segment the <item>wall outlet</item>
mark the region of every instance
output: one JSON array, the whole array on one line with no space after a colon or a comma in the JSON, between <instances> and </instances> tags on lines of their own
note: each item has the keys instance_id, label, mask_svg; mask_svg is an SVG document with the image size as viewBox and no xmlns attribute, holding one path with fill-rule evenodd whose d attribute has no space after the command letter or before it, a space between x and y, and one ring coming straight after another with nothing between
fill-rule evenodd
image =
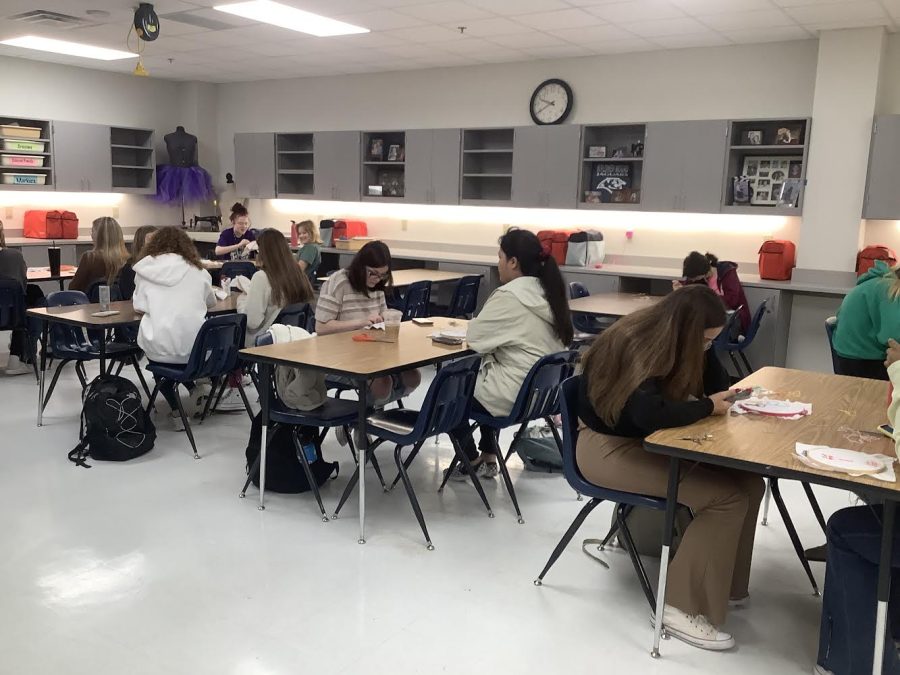
<instances>
[{"instance_id":1,"label":"wall outlet","mask_svg":"<svg viewBox=\"0 0 900 675\"><path fill-rule=\"evenodd\" d=\"M120 218L119 217L119 213L120 211L118 207L113 207L112 210L112 217L116 219Z\"/></svg>"},{"instance_id":2,"label":"wall outlet","mask_svg":"<svg viewBox=\"0 0 900 675\"><path fill-rule=\"evenodd\" d=\"M633 240L634 235L634 231L630 230L629 230L625 232L626 239L629 241Z\"/></svg>"}]
</instances>

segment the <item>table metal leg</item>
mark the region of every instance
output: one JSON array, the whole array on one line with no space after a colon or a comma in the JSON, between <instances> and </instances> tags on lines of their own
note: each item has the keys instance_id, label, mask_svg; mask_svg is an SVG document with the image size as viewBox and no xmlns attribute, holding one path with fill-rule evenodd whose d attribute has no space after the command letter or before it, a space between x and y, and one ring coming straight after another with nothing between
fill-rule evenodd
<instances>
[{"instance_id":1,"label":"table metal leg","mask_svg":"<svg viewBox=\"0 0 900 675\"><path fill-rule=\"evenodd\" d=\"M654 634L651 654L652 658L660 658L659 646L663 628L663 618L665 603L669 555L673 537L674 521L677 504L679 477L679 458L671 457L670 462L666 512L660 563L659 577L656 598Z\"/></svg>"},{"instance_id":2,"label":"table metal leg","mask_svg":"<svg viewBox=\"0 0 900 675\"><path fill-rule=\"evenodd\" d=\"M357 381L359 402L358 407L358 434L357 443L359 474L359 511L360 531L358 544L366 544L365 531L365 509L366 493L365 470L369 449L366 428L368 381L364 378Z\"/></svg>"},{"instance_id":3,"label":"table metal leg","mask_svg":"<svg viewBox=\"0 0 900 675\"><path fill-rule=\"evenodd\" d=\"M883 524L877 595L878 600L872 673L876 675L881 675L883 666L888 604L890 596L893 536L896 502L886 499L883 509Z\"/></svg>"},{"instance_id":4,"label":"table metal leg","mask_svg":"<svg viewBox=\"0 0 900 675\"><path fill-rule=\"evenodd\" d=\"M261 444L260 449L259 510L265 510L264 499L265 493L267 442L267 429L269 421L269 395L271 383L271 373L272 365L264 362L259 362L259 377L262 384L258 391L261 408Z\"/></svg>"},{"instance_id":5,"label":"table metal leg","mask_svg":"<svg viewBox=\"0 0 900 675\"><path fill-rule=\"evenodd\" d=\"M42 327L41 350L40 365L39 388L37 423L38 427L42 426L42 419L45 384L46 358L48 345L49 325L48 321L42 321Z\"/></svg>"},{"instance_id":6,"label":"table metal leg","mask_svg":"<svg viewBox=\"0 0 900 675\"><path fill-rule=\"evenodd\" d=\"M771 478L765 478L765 489L763 507L763 515L761 523L762 526L768 526L768 516L771 497Z\"/></svg>"}]
</instances>

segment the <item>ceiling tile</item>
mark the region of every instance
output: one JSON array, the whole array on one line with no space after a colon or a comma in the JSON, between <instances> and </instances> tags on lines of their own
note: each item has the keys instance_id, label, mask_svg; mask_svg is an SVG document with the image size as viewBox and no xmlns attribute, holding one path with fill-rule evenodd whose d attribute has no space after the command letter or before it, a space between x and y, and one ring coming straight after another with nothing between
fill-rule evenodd
<instances>
[{"instance_id":1,"label":"ceiling tile","mask_svg":"<svg viewBox=\"0 0 900 675\"><path fill-rule=\"evenodd\" d=\"M704 25L692 18L681 18L679 19L664 19L622 24L622 26L631 32L642 37L655 37L675 35L682 35L704 33L708 30Z\"/></svg>"},{"instance_id":2,"label":"ceiling tile","mask_svg":"<svg viewBox=\"0 0 900 675\"><path fill-rule=\"evenodd\" d=\"M415 58L429 55L436 51L431 45L421 44L407 44L405 45L393 46L381 48L377 51L399 58Z\"/></svg>"},{"instance_id":3,"label":"ceiling tile","mask_svg":"<svg viewBox=\"0 0 900 675\"><path fill-rule=\"evenodd\" d=\"M562 0L466 0L468 4L502 16L516 16L522 14L530 14L534 13L569 9L571 5Z\"/></svg>"},{"instance_id":4,"label":"ceiling tile","mask_svg":"<svg viewBox=\"0 0 900 675\"><path fill-rule=\"evenodd\" d=\"M581 9L570 8L570 9L516 16L516 20L524 24L540 30L553 30L603 24L601 19Z\"/></svg>"},{"instance_id":5,"label":"ceiling tile","mask_svg":"<svg viewBox=\"0 0 900 675\"><path fill-rule=\"evenodd\" d=\"M542 32L533 30L528 33L517 35L494 36L489 38L491 42L505 47L523 49L535 47L561 46L567 43L558 38Z\"/></svg>"},{"instance_id":6,"label":"ceiling tile","mask_svg":"<svg viewBox=\"0 0 900 675\"><path fill-rule=\"evenodd\" d=\"M533 29L518 22L506 18L498 17L471 21L466 21L464 25L466 26L465 35L477 37L488 37L531 33ZM456 29L457 25L447 24L446 27Z\"/></svg>"},{"instance_id":7,"label":"ceiling tile","mask_svg":"<svg viewBox=\"0 0 900 675\"><path fill-rule=\"evenodd\" d=\"M350 48L360 47L371 48L378 48L388 46L395 46L409 43L408 42L382 32L372 32L369 33L330 37L327 41Z\"/></svg>"},{"instance_id":8,"label":"ceiling tile","mask_svg":"<svg viewBox=\"0 0 900 675\"><path fill-rule=\"evenodd\" d=\"M689 14L694 15L771 9L773 5L770 0L669 0L672 4L677 6Z\"/></svg>"},{"instance_id":9,"label":"ceiling tile","mask_svg":"<svg viewBox=\"0 0 900 675\"><path fill-rule=\"evenodd\" d=\"M778 9L759 10L738 12L729 12L707 15L701 15L697 17L699 21L715 30L737 30L796 25L795 21L785 13Z\"/></svg>"},{"instance_id":10,"label":"ceiling tile","mask_svg":"<svg viewBox=\"0 0 900 675\"><path fill-rule=\"evenodd\" d=\"M631 38L633 39L608 41L587 47L594 53L598 54L629 53L654 50L659 48L649 41L639 38Z\"/></svg>"},{"instance_id":11,"label":"ceiling tile","mask_svg":"<svg viewBox=\"0 0 900 675\"><path fill-rule=\"evenodd\" d=\"M711 31L703 34L678 35L664 36L651 38L650 41L662 47L669 49L694 48L699 47L722 46L731 44L728 39L717 33Z\"/></svg>"},{"instance_id":12,"label":"ceiling tile","mask_svg":"<svg viewBox=\"0 0 900 675\"><path fill-rule=\"evenodd\" d=\"M789 7L802 6L826 4L831 4L843 2L846 0L772 0L773 3L781 7Z\"/></svg>"},{"instance_id":13,"label":"ceiling tile","mask_svg":"<svg viewBox=\"0 0 900 675\"><path fill-rule=\"evenodd\" d=\"M456 0L445 0L445 1L399 8L400 12L422 20L437 23L472 20L490 17L491 13Z\"/></svg>"},{"instance_id":14,"label":"ceiling tile","mask_svg":"<svg viewBox=\"0 0 900 675\"><path fill-rule=\"evenodd\" d=\"M575 44L594 44L606 41L630 39L635 38L634 34L620 27L611 25L600 25L598 26L590 26L549 31L550 34L567 42Z\"/></svg>"},{"instance_id":15,"label":"ceiling tile","mask_svg":"<svg viewBox=\"0 0 900 675\"><path fill-rule=\"evenodd\" d=\"M566 45L538 47L522 50L533 58L540 59L549 59L579 57L591 55L593 52L587 48L575 45L565 44Z\"/></svg>"},{"instance_id":16,"label":"ceiling tile","mask_svg":"<svg viewBox=\"0 0 900 675\"><path fill-rule=\"evenodd\" d=\"M459 32L439 25L427 25L419 27L407 28L387 31L387 35L406 41L421 43L427 43L445 41L459 37Z\"/></svg>"},{"instance_id":17,"label":"ceiling tile","mask_svg":"<svg viewBox=\"0 0 900 675\"><path fill-rule=\"evenodd\" d=\"M809 39L813 37L810 32L799 26L786 26L782 27L748 29L729 31L724 31L723 34L735 43L749 44L758 43L774 42Z\"/></svg>"},{"instance_id":18,"label":"ceiling tile","mask_svg":"<svg viewBox=\"0 0 900 675\"><path fill-rule=\"evenodd\" d=\"M340 20L375 31L382 31L423 25L425 23L420 19L387 9L342 15L335 17Z\"/></svg>"},{"instance_id":19,"label":"ceiling tile","mask_svg":"<svg viewBox=\"0 0 900 675\"><path fill-rule=\"evenodd\" d=\"M875 0L856 0L837 3L830 3L788 8L784 11L798 22L804 25L819 25L827 23L846 22L850 25L859 20L878 19L888 19L887 14L881 4Z\"/></svg>"},{"instance_id":20,"label":"ceiling tile","mask_svg":"<svg viewBox=\"0 0 900 675\"><path fill-rule=\"evenodd\" d=\"M658 19L682 17L686 14L667 0L632 0L628 2L611 2L586 8L590 13L607 21L617 23L640 21L646 19Z\"/></svg>"}]
</instances>

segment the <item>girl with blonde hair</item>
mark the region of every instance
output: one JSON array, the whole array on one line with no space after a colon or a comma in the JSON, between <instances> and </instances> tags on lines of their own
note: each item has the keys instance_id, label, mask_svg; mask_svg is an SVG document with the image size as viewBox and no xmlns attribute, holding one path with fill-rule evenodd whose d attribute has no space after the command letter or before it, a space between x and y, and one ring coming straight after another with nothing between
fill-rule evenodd
<instances>
[{"instance_id":1,"label":"girl with blonde hair","mask_svg":"<svg viewBox=\"0 0 900 675\"><path fill-rule=\"evenodd\" d=\"M93 249L83 254L78 264L78 269L69 285L69 289L86 292L91 285L99 281L111 285L116 279L129 257L121 227L113 217L102 217L94 220L92 225Z\"/></svg>"}]
</instances>

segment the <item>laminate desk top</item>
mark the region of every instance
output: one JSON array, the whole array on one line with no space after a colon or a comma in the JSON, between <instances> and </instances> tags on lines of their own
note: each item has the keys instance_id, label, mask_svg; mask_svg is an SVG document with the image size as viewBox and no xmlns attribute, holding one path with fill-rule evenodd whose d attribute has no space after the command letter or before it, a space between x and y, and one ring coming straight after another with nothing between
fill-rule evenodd
<instances>
[{"instance_id":1,"label":"laminate desk top","mask_svg":"<svg viewBox=\"0 0 900 675\"><path fill-rule=\"evenodd\" d=\"M35 282L65 280L72 279L77 271L77 267L70 265L61 265L59 275L51 275L49 267L31 267L27 268L27 280Z\"/></svg>"},{"instance_id":2,"label":"laminate desk top","mask_svg":"<svg viewBox=\"0 0 900 675\"><path fill-rule=\"evenodd\" d=\"M770 367L766 367L752 374L736 385L740 387L760 386L775 393L773 397L812 403L812 414L799 420L789 420L753 415L732 415L710 417L690 426L659 431L645 439L645 447L650 451L692 460L745 469L757 473L827 485L844 489L858 489L900 499L900 480L891 483L864 476L855 477L842 473L817 470L802 463L795 455L795 442L841 448L894 457L894 442L877 432L877 427L886 422L888 382ZM682 438L708 434L713 438L698 444ZM900 468L895 464L895 472L900 476Z\"/></svg>"},{"instance_id":3,"label":"laminate desk top","mask_svg":"<svg viewBox=\"0 0 900 675\"><path fill-rule=\"evenodd\" d=\"M405 287L420 281L430 281L435 285L450 282L455 282L468 275L467 273L437 270L422 268L395 270L392 272L394 288ZM326 281L328 277L318 277L318 280L322 282Z\"/></svg>"},{"instance_id":4,"label":"laminate desk top","mask_svg":"<svg viewBox=\"0 0 900 675\"><path fill-rule=\"evenodd\" d=\"M570 311L580 313L618 317L625 316L641 309L654 306L663 296L649 296L644 294L630 293L598 293L585 297L569 300Z\"/></svg>"},{"instance_id":5,"label":"laminate desk top","mask_svg":"<svg viewBox=\"0 0 900 675\"><path fill-rule=\"evenodd\" d=\"M117 310L118 314L102 317L91 316L93 313L101 311L99 303L80 305L51 307L28 309L27 315L51 321L88 328L109 327L137 324L141 321L142 314L135 311L131 301L117 301L108 303L111 310ZM238 294L233 293L226 298L217 302L207 313L211 316L235 313Z\"/></svg>"}]
</instances>

